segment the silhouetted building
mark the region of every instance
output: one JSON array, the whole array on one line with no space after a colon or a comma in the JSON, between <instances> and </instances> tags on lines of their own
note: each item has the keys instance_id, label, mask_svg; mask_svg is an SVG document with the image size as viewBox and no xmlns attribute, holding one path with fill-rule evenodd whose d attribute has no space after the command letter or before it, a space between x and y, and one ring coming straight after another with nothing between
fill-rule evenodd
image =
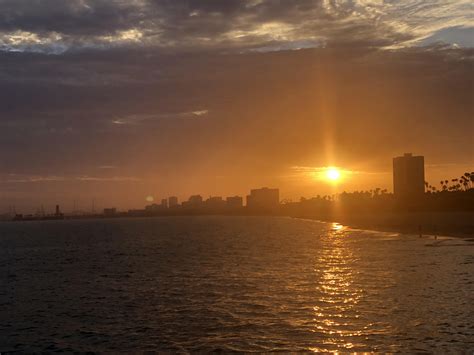
<instances>
[{"instance_id":1,"label":"silhouetted building","mask_svg":"<svg viewBox=\"0 0 474 355\"><path fill-rule=\"evenodd\" d=\"M168 198L168 204L169 208L172 208L177 206L178 204L178 198L174 196Z\"/></svg>"},{"instance_id":2,"label":"silhouetted building","mask_svg":"<svg viewBox=\"0 0 474 355\"><path fill-rule=\"evenodd\" d=\"M215 196L217 197L208 197L210 198L205 201L205 206L210 209L215 210L220 210L224 208L226 204L222 197Z\"/></svg>"},{"instance_id":3,"label":"silhouetted building","mask_svg":"<svg viewBox=\"0 0 474 355\"><path fill-rule=\"evenodd\" d=\"M251 190L251 194L247 196L247 207L251 209L271 210L279 207L279 189L271 189L266 187L264 188Z\"/></svg>"},{"instance_id":4,"label":"silhouetted building","mask_svg":"<svg viewBox=\"0 0 474 355\"><path fill-rule=\"evenodd\" d=\"M103 210L103 214L106 216L114 216L117 212L116 208L106 208Z\"/></svg>"},{"instance_id":5,"label":"silhouetted building","mask_svg":"<svg viewBox=\"0 0 474 355\"><path fill-rule=\"evenodd\" d=\"M193 207L193 208L202 206L203 200L203 199L201 195L194 195L189 197L188 202L186 205L189 207Z\"/></svg>"},{"instance_id":6,"label":"silhouetted building","mask_svg":"<svg viewBox=\"0 0 474 355\"><path fill-rule=\"evenodd\" d=\"M424 156L414 156L410 153L407 153L402 156L393 158L393 178L394 194L395 196L404 198L418 196L424 194L425 188L424 161Z\"/></svg>"},{"instance_id":7,"label":"silhouetted building","mask_svg":"<svg viewBox=\"0 0 474 355\"><path fill-rule=\"evenodd\" d=\"M161 203L161 207L164 209L167 209L168 207L168 200L166 199L162 199Z\"/></svg>"},{"instance_id":8,"label":"silhouetted building","mask_svg":"<svg viewBox=\"0 0 474 355\"><path fill-rule=\"evenodd\" d=\"M149 205L145 206L145 211L150 212L157 212L163 209L162 205L154 204Z\"/></svg>"},{"instance_id":9,"label":"silhouetted building","mask_svg":"<svg viewBox=\"0 0 474 355\"><path fill-rule=\"evenodd\" d=\"M241 208L243 205L243 198L240 196L233 196L231 197L227 197L226 200L226 204L228 208Z\"/></svg>"}]
</instances>

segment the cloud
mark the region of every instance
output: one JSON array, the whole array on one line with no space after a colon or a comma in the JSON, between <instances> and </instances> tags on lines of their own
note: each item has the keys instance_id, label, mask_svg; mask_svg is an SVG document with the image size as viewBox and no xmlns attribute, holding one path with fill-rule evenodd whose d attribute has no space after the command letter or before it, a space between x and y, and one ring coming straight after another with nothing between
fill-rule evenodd
<instances>
[{"instance_id":1,"label":"cloud","mask_svg":"<svg viewBox=\"0 0 474 355\"><path fill-rule=\"evenodd\" d=\"M329 169L333 168L337 169L342 173L346 175L357 175L388 174L392 171L368 171L348 169L347 168L330 166L324 166L320 167L316 166L315 167L311 166L293 166L289 169L298 174L307 175L311 175L325 173Z\"/></svg>"},{"instance_id":2,"label":"cloud","mask_svg":"<svg viewBox=\"0 0 474 355\"><path fill-rule=\"evenodd\" d=\"M116 169L117 167L113 165L102 165L97 168L99 169Z\"/></svg>"},{"instance_id":3,"label":"cloud","mask_svg":"<svg viewBox=\"0 0 474 355\"><path fill-rule=\"evenodd\" d=\"M327 166L318 167L300 166L294 166L290 169L295 173L290 177L314 178L320 179L324 179L328 170L331 169L337 169L341 174L345 176L350 175L369 174L371 173L366 172L346 169L341 167Z\"/></svg>"},{"instance_id":4,"label":"cloud","mask_svg":"<svg viewBox=\"0 0 474 355\"><path fill-rule=\"evenodd\" d=\"M137 182L142 180L141 178L128 176L122 176L104 177L84 176L81 176L73 178L73 180L87 182Z\"/></svg>"},{"instance_id":5,"label":"cloud","mask_svg":"<svg viewBox=\"0 0 474 355\"><path fill-rule=\"evenodd\" d=\"M65 177L50 175L47 176L35 175L10 174L0 178L0 183L33 183L54 182L65 181Z\"/></svg>"},{"instance_id":6,"label":"cloud","mask_svg":"<svg viewBox=\"0 0 474 355\"><path fill-rule=\"evenodd\" d=\"M203 116L208 114L210 112L207 110L196 110L198 111L193 111L190 113L194 116L199 116L197 117ZM189 115L189 113L186 114Z\"/></svg>"},{"instance_id":7,"label":"cloud","mask_svg":"<svg viewBox=\"0 0 474 355\"><path fill-rule=\"evenodd\" d=\"M472 41L466 41L467 36L454 29L473 27L473 3L467 0L438 0L427 2L420 0L394 1L370 0L288 0L284 1L264 0L201 0L37 0L0 0L0 50L60 54L68 50L103 49L118 47L154 47L175 50L217 49L238 50L257 48L284 49L303 48L329 43L359 42L379 47L395 48L426 44L431 37L454 44L472 46Z\"/></svg>"},{"instance_id":8,"label":"cloud","mask_svg":"<svg viewBox=\"0 0 474 355\"><path fill-rule=\"evenodd\" d=\"M168 120L174 120L179 119L183 120L192 119L203 118L208 115L209 111L207 110L195 110L197 111L184 112L172 113L154 114L150 114L140 115L134 114L126 116L113 119L111 122L116 125L136 125L148 123L155 121Z\"/></svg>"},{"instance_id":9,"label":"cloud","mask_svg":"<svg viewBox=\"0 0 474 355\"><path fill-rule=\"evenodd\" d=\"M0 177L0 183L5 184L39 183L62 182L130 182L137 182L142 180L141 178L130 176L117 176L105 177L84 175L76 176L67 176L45 175L12 174L8 174L7 176Z\"/></svg>"}]
</instances>

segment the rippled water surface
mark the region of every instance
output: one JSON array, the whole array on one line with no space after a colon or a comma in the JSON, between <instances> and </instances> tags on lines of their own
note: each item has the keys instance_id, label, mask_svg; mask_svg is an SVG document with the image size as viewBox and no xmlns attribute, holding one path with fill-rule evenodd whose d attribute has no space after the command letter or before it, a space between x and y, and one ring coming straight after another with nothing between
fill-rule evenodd
<instances>
[{"instance_id":1,"label":"rippled water surface","mask_svg":"<svg viewBox=\"0 0 474 355\"><path fill-rule=\"evenodd\" d=\"M316 351L465 352L474 350L474 246L470 242L351 230L337 225L285 218L249 217L179 217L167 218L81 221L61 221L0 224L0 351L112 351L116 350L225 351L289 351L312 350Z\"/></svg>"}]
</instances>

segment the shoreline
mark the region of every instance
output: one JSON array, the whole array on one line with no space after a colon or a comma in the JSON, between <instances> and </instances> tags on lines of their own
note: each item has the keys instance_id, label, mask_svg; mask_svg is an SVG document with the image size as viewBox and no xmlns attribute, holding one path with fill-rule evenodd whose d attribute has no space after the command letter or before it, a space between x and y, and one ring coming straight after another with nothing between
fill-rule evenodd
<instances>
[{"instance_id":1,"label":"shoreline","mask_svg":"<svg viewBox=\"0 0 474 355\"><path fill-rule=\"evenodd\" d=\"M405 234L416 235L420 235L420 226L422 236L460 238L465 240L474 241L474 211L469 211L465 212L416 212L394 213L386 213L372 214L368 213L354 214L332 214L316 216L314 215L295 215L273 214L269 215L237 214L179 214L157 215L125 215L107 216L101 215L76 217L74 218L66 217L59 220L63 221L106 219L117 219L161 217L183 217L187 216L191 217L202 216L253 216L257 217L262 216L285 217L310 220L328 223L338 223L353 229ZM33 219L35 220L4 220L0 221L8 223L54 221L52 220Z\"/></svg>"},{"instance_id":2,"label":"shoreline","mask_svg":"<svg viewBox=\"0 0 474 355\"><path fill-rule=\"evenodd\" d=\"M296 216L296 218L302 218L326 222L339 223L353 229L357 229L415 235L438 237L451 237L474 241L474 212L470 211L466 212L417 212L395 213L376 214L340 215L335 215L319 217L309 216Z\"/></svg>"}]
</instances>

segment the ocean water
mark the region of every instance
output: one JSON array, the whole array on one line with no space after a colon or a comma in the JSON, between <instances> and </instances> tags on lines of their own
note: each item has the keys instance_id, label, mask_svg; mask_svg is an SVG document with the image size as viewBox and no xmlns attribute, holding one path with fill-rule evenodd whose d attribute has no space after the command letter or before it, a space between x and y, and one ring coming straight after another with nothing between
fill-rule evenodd
<instances>
[{"instance_id":1,"label":"ocean water","mask_svg":"<svg viewBox=\"0 0 474 355\"><path fill-rule=\"evenodd\" d=\"M185 352L195 351L292 351L465 352L474 352L474 243L456 239L437 239L349 229L336 224L286 218L256 217L176 217L164 218L0 223L0 352L69 351L132 351L159 350Z\"/></svg>"}]
</instances>

